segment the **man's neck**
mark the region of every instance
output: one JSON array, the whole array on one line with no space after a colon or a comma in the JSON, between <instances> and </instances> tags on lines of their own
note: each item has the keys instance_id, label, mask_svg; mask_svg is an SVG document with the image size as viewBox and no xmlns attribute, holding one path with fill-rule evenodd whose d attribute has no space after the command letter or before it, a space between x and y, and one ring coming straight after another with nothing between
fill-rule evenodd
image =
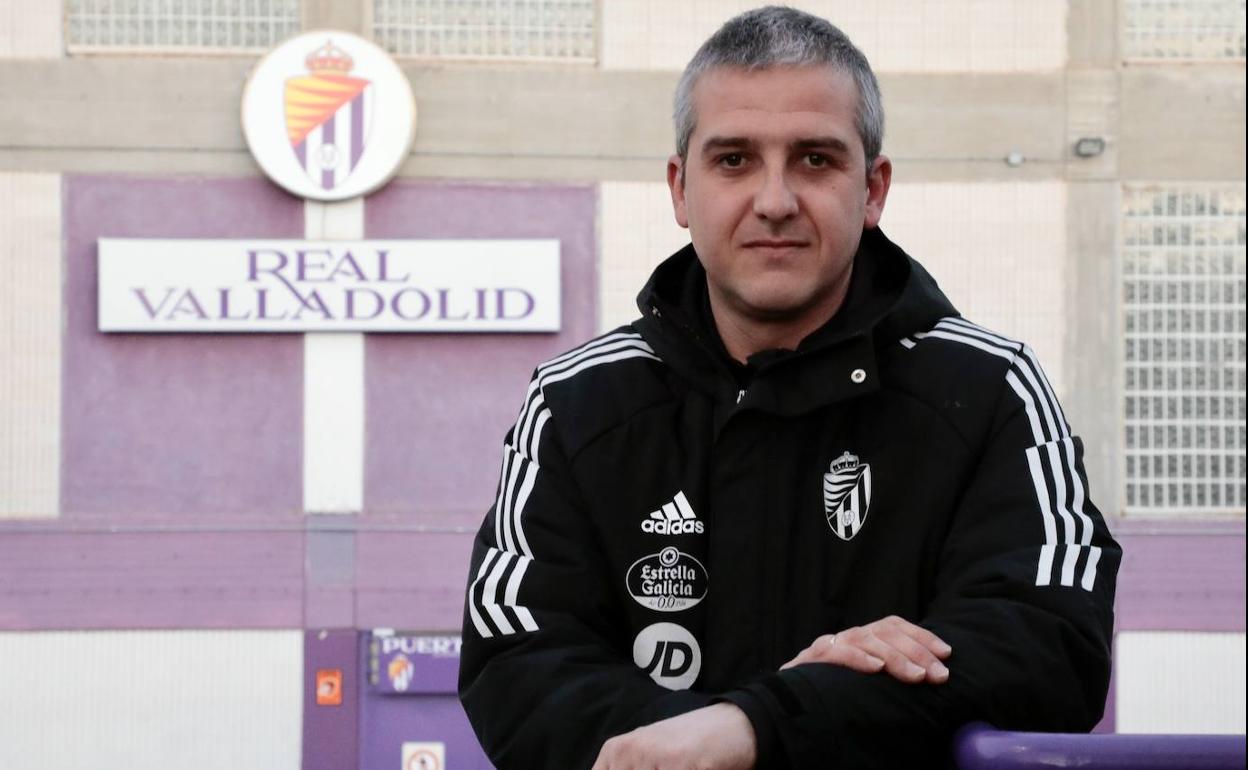
<instances>
[{"instance_id":1,"label":"man's neck","mask_svg":"<svg viewBox=\"0 0 1248 770\"><path fill-rule=\"evenodd\" d=\"M804 312L791 317L775 318L760 318L737 311L713 290L709 291L710 308L715 326L725 350L735 360L743 364L753 355L764 350L795 350L805 338L828 322L841 308L847 296L850 282L848 274L831 296Z\"/></svg>"}]
</instances>

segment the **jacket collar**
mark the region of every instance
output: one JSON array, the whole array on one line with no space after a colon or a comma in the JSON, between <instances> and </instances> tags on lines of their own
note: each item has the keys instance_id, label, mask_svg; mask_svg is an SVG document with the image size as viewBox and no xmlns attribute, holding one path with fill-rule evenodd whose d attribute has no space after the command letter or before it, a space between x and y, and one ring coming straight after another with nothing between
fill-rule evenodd
<instances>
[{"instance_id":1,"label":"jacket collar","mask_svg":"<svg viewBox=\"0 0 1248 770\"><path fill-rule=\"evenodd\" d=\"M928 273L878 229L866 230L855 258L853 277L844 305L827 323L805 338L794 351L764 351L750 358L755 373L742 398L716 330L701 309L706 300L706 276L692 244L685 247L659 265L639 295L638 304L643 316L636 327L664 361L695 387L720 400L740 401L741 408L753 408L790 416L877 390L880 386L878 359L884 348L911 334L931 328L939 318L958 314Z\"/></svg>"}]
</instances>

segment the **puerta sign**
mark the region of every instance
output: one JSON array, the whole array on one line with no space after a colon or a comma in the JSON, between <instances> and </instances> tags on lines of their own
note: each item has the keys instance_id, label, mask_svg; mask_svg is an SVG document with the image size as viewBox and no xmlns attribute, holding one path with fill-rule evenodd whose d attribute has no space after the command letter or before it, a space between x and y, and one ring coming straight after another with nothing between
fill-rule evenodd
<instances>
[{"instance_id":1,"label":"puerta sign","mask_svg":"<svg viewBox=\"0 0 1248 770\"><path fill-rule=\"evenodd\" d=\"M106 332L295 332L318 331L437 332L554 332L560 328L560 256L558 240L408 240L396 241L167 240L99 239L99 330Z\"/></svg>"}]
</instances>

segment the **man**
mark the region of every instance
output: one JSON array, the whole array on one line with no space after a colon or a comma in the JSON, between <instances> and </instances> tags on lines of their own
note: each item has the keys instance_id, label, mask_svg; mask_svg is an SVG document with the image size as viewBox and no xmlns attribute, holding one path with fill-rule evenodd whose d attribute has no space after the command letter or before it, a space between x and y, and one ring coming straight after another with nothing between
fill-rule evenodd
<instances>
[{"instance_id":1,"label":"man","mask_svg":"<svg viewBox=\"0 0 1248 770\"><path fill-rule=\"evenodd\" d=\"M768 7L732 19L703 45L684 74L676 95L677 152L666 167L677 222L689 229L693 243L660 265L638 299L643 318L538 367L506 446L498 497L476 540L468 589L460 693L474 728L494 762L505 768L927 767L945 764L951 732L973 719L1020 730L1088 730L1101 716L1108 681L1114 581L1121 553L1087 496L1081 449L1030 350L961 319L926 272L877 230L889 188L892 164L881 154L882 114L876 81L863 55L831 24L793 9Z\"/></svg>"}]
</instances>

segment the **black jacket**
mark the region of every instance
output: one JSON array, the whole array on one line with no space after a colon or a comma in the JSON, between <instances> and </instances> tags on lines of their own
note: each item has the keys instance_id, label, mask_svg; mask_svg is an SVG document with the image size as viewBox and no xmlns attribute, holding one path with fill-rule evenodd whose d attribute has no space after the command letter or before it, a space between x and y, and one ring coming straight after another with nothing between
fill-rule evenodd
<instances>
[{"instance_id":1,"label":"black jacket","mask_svg":"<svg viewBox=\"0 0 1248 770\"><path fill-rule=\"evenodd\" d=\"M846 303L834 318L793 351L760 352L744 370L728 361L705 311L705 275L690 246L660 265L639 298L643 318L536 368L517 423L506 437L498 496L475 541L465 615L459 694L484 748L501 768L589 768L606 738L725 698L744 709L759 736L759 767L935 766L944 763L952 730L973 719L1012 729L1071 731L1089 730L1102 714L1109 678L1114 583L1121 553L1087 494L1081 449L1030 349L961 320L927 273L877 230L864 233ZM776 670L818 636L895 614L930 628L953 647L948 683L911 685L826 664Z\"/></svg>"}]
</instances>

